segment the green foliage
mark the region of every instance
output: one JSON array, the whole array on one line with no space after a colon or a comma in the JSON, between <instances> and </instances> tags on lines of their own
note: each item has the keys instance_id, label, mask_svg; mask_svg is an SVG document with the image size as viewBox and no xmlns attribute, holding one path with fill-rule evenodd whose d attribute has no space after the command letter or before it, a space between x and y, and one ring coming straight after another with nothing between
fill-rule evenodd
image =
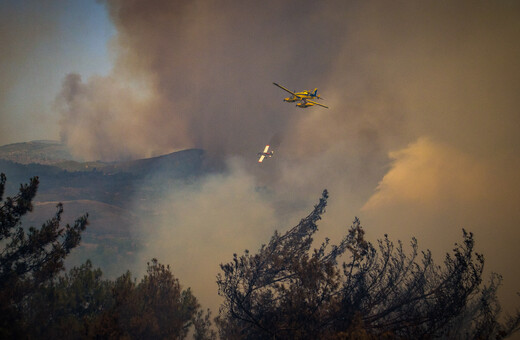
<instances>
[{"instance_id":1,"label":"green foliage","mask_svg":"<svg viewBox=\"0 0 520 340\"><path fill-rule=\"evenodd\" d=\"M214 332L210 330L209 311L205 317L190 289L182 290L178 280L173 275L168 267L160 264L155 258L148 266L147 275L138 283L131 277L131 273L127 272L114 280L104 280L100 269L93 269L90 260L79 267L75 267L65 274L46 284L28 299L23 312L25 319L23 335L28 338L43 339L65 338L70 339L92 338L157 339L186 339L190 326L195 325L195 336L199 339L215 339Z\"/></svg>"},{"instance_id":2,"label":"green foliage","mask_svg":"<svg viewBox=\"0 0 520 340\"><path fill-rule=\"evenodd\" d=\"M147 274L138 285L132 280L129 272L118 278L113 285L112 294L114 302L111 308L102 313L96 322L91 328L89 335L92 336L112 338L153 339L182 339L186 337L199 308L198 302L189 289L182 290L178 280L173 275L168 267L158 263L155 258L148 265Z\"/></svg>"},{"instance_id":3,"label":"green foliage","mask_svg":"<svg viewBox=\"0 0 520 340\"><path fill-rule=\"evenodd\" d=\"M256 254L234 255L232 262L221 265L222 272L217 277L219 293L224 299L217 321L221 339L414 339L419 338L502 339L518 331L520 326L520 313L502 318L496 293L501 283L501 277L493 273L487 286L482 284L484 257L474 252L474 236L463 229L463 243L455 245L452 253L446 255L442 267L435 264L429 251L419 251L416 239L412 239L410 252L406 254L401 243L393 244L386 235L374 246L365 240L363 227L357 217L338 245L330 245L327 238L318 248L311 251L314 233L327 205L328 194L325 190L320 200L311 213L296 226L283 234L275 233L268 244L262 246ZM63 206L58 203L56 215L38 228L22 228L22 217L32 210L32 203L38 188L38 178L32 178L29 184L21 186L17 195L3 200L6 178L2 173L0 180L0 338L50 338L185 339L192 328L194 339L216 339L216 333L211 327L211 313L202 311L190 288L184 290L169 268L154 259L148 265L146 274L139 283L127 272L113 281L104 279L100 269L95 269L90 261L61 275L64 259L79 243L87 222L87 216L80 217L73 226L60 227Z\"/></svg>"},{"instance_id":4,"label":"green foliage","mask_svg":"<svg viewBox=\"0 0 520 340\"><path fill-rule=\"evenodd\" d=\"M211 313L209 309L205 313L201 310L197 311L194 320L193 318L194 329L193 340L216 340L216 332L210 327L212 326L211 319Z\"/></svg>"},{"instance_id":5,"label":"green foliage","mask_svg":"<svg viewBox=\"0 0 520 340\"><path fill-rule=\"evenodd\" d=\"M113 281L103 279L101 269L94 269L90 260L62 275L58 275L64 268L64 258L78 245L87 224L87 215L79 218L73 226L60 227L63 206L58 203L56 215L37 229L32 227L27 230L21 226L22 217L32 210L32 202L39 184L38 178L32 178L30 184L21 186L18 196L6 198L0 208L0 338L54 339L59 338L73 339L90 338L158 339L165 338L184 339L191 325L195 324L195 336L199 339L215 339L215 334L211 330L210 313L204 315L190 289L182 290L178 279L173 276L169 267L161 264L154 258L148 265L147 274L137 285L129 271ZM0 202L4 192L6 177L0 174Z\"/></svg>"},{"instance_id":6,"label":"green foliage","mask_svg":"<svg viewBox=\"0 0 520 340\"><path fill-rule=\"evenodd\" d=\"M190 289L185 290L181 290L179 282L172 274L169 267L158 263L154 258L148 266L147 274L136 288L133 295L134 298L129 305L127 309L135 311L133 316L127 320L129 332L139 338L184 338L191 324L191 320L199 306L196 299L192 294ZM140 318L135 317L141 314Z\"/></svg>"},{"instance_id":7,"label":"green foliage","mask_svg":"<svg viewBox=\"0 0 520 340\"><path fill-rule=\"evenodd\" d=\"M102 279L102 273L100 269L92 269L92 262L88 261L79 267L72 268L67 274L58 277L41 288L29 298L24 310L26 334L33 338L80 338L89 332L90 325L95 322L100 313L110 308L113 304L112 290L113 282Z\"/></svg>"},{"instance_id":8,"label":"green foliage","mask_svg":"<svg viewBox=\"0 0 520 340\"><path fill-rule=\"evenodd\" d=\"M19 333L20 327L20 315L25 299L32 294L43 284L49 281L62 270L65 257L79 244L81 237L81 232L85 230L87 223L87 215L81 217L72 225L60 226L63 209L62 205L58 203L56 215L43 224L39 229L31 227L26 231L21 225L21 218L33 209L32 201L36 194L39 182L37 177L31 179L29 184L21 185L18 194L13 197L7 197L0 206L0 336L13 336ZM5 174L0 174L0 202L2 201L6 179Z\"/></svg>"},{"instance_id":9,"label":"green foliage","mask_svg":"<svg viewBox=\"0 0 520 340\"><path fill-rule=\"evenodd\" d=\"M406 254L400 242L396 246L386 237L379 241L377 249L364 239L364 232L357 217L345 236L337 246L330 246L328 239L317 249L310 251L318 221L325 210L328 194L325 190L322 197L311 213L296 226L281 236L277 231L268 244L261 247L257 254L251 254L247 251L240 257L235 254L232 262L221 265L222 272L217 278L219 293L225 299L217 319L221 338L232 339L309 339L354 339L397 338L412 339L437 337L458 338L503 338L517 331L520 324L520 313L513 317L507 317L505 323L498 322L500 309L496 297L496 291L499 285L499 277L493 276L490 285L481 288L484 257L473 252L474 243L473 235L463 230L463 243L455 247L452 255L447 254L443 266L436 266L429 251L419 253L416 239L411 240L411 254ZM337 264L340 257L347 260L341 265Z\"/></svg>"}]
</instances>

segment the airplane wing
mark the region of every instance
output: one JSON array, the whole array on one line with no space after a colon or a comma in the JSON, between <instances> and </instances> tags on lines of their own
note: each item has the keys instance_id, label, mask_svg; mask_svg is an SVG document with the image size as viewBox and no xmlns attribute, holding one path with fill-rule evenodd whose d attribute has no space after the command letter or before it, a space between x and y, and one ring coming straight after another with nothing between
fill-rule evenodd
<instances>
[{"instance_id":1,"label":"airplane wing","mask_svg":"<svg viewBox=\"0 0 520 340\"><path fill-rule=\"evenodd\" d=\"M293 92L282 86L278 84L273 82L273 84L280 88L297 97L297 95Z\"/></svg>"},{"instance_id":2,"label":"airplane wing","mask_svg":"<svg viewBox=\"0 0 520 340\"><path fill-rule=\"evenodd\" d=\"M269 148L269 145L266 145L264 149L263 153L267 153Z\"/></svg>"},{"instance_id":3,"label":"airplane wing","mask_svg":"<svg viewBox=\"0 0 520 340\"><path fill-rule=\"evenodd\" d=\"M259 158L258 162L261 163L262 163L265 157L265 155L263 155Z\"/></svg>"},{"instance_id":4,"label":"airplane wing","mask_svg":"<svg viewBox=\"0 0 520 340\"><path fill-rule=\"evenodd\" d=\"M318 103L314 101L308 100L307 98L306 102L312 103L312 104L321 106L325 108L329 108L329 107Z\"/></svg>"}]
</instances>

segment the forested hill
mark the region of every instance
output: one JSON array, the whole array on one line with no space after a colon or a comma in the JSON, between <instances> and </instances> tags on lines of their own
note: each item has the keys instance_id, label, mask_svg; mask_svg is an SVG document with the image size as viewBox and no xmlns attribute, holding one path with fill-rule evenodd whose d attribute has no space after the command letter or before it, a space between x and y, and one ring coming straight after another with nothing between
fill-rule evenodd
<instances>
[{"instance_id":1,"label":"forested hill","mask_svg":"<svg viewBox=\"0 0 520 340\"><path fill-rule=\"evenodd\" d=\"M11 154L6 153L7 146L0 147L0 171L6 174L8 180L6 189L7 193L15 192L21 183L26 183L29 178L36 176L40 177L40 185L37 200L42 201L79 200L83 199L96 200L106 203L124 206L136 186L160 184L156 181L183 180L198 176L205 172L204 161L204 151L199 149L190 149L152 158L121 162L78 162L68 159L63 159L52 158L58 146L54 144L48 157L42 148L38 148L38 155L34 156L35 151L25 146L34 146L30 143L19 143L28 151L24 154L21 149L15 150L10 144ZM15 159L34 160L45 159L47 164L36 162L24 163L16 162ZM50 159L54 159L51 163Z\"/></svg>"},{"instance_id":2,"label":"forested hill","mask_svg":"<svg viewBox=\"0 0 520 340\"><path fill-rule=\"evenodd\" d=\"M16 143L0 146L0 159L7 160L22 164L38 163L39 164L55 164L60 162L72 160L73 158L65 145L57 141L45 140L38 141L35 141Z\"/></svg>"},{"instance_id":3,"label":"forested hill","mask_svg":"<svg viewBox=\"0 0 520 340\"><path fill-rule=\"evenodd\" d=\"M62 201L64 209L64 222L72 223L75 218L85 213L89 213L89 225L83 236L80 246L68 259L74 264L81 264L89 257L108 274L116 273L122 268L127 268L132 259L132 254L139 248L140 241L132 231L141 219L145 220L155 213L153 202L158 193L169 185L175 187L203 175L209 171L205 162L204 150L190 149L151 158L120 162L79 162L72 160L63 145L56 142L37 141L33 142L12 144L0 147L0 173L4 173L7 177L5 197L12 196L17 193L22 183L28 183L30 178L38 175L40 184L34 202L34 210L24 218L24 226L39 226L56 213L56 204Z\"/></svg>"},{"instance_id":4,"label":"forested hill","mask_svg":"<svg viewBox=\"0 0 520 340\"><path fill-rule=\"evenodd\" d=\"M149 173L158 170L172 170L179 174L179 172L195 170L192 166L200 160L203 155L203 150L197 149L189 149L155 157L128 161L116 162L91 161L85 162L79 161L72 156L65 145L57 141L52 141L42 140L40 141L35 141L16 143L0 146L0 160L9 161L19 164L26 165L50 165L65 170L73 172L78 171L88 171L97 170L107 174L111 174L121 172L126 172L140 175ZM38 168L38 170L45 170L45 168Z\"/></svg>"}]
</instances>

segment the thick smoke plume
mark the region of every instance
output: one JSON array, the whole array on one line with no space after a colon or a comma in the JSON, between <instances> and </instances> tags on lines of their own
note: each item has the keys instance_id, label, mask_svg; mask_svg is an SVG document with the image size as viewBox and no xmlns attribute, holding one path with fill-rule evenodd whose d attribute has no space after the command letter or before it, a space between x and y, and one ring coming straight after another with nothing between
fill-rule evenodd
<instances>
[{"instance_id":1,"label":"thick smoke plume","mask_svg":"<svg viewBox=\"0 0 520 340\"><path fill-rule=\"evenodd\" d=\"M280 4L275 2L250 4L239 2L216 3L200 1L156 1L152 3L137 1L107 1L106 5L118 33L112 45L117 54L112 75L85 80L65 81L59 100L63 116L62 125L62 136L77 154L85 158L116 159L130 154L136 157L195 146L220 155L247 153L266 143L267 136L277 131L285 133L294 118L294 108L279 104L287 94L271 85L276 80L292 87L325 87L342 38L341 34L329 35L337 26L345 26L340 17L328 17L329 11L316 11L297 2ZM72 142L70 136L84 123L99 127L82 134ZM147 150L132 141L147 141ZM112 143L114 136L120 141L119 146ZM123 123L128 120L135 121L134 125ZM96 137L89 140L88 133ZM87 151L81 144L89 145ZM102 119L105 111L108 119Z\"/></svg>"},{"instance_id":2,"label":"thick smoke plume","mask_svg":"<svg viewBox=\"0 0 520 340\"><path fill-rule=\"evenodd\" d=\"M514 261L520 253L512 240L518 240L520 151L520 96L520 42L520 5L515 2L432 1L410 2L362 1L277 1L245 2L110 0L104 2L118 33L111 45L117 55L112 75L82 80L76 75L67 76L57 102L62 114L62 137L79 157L108 160L155 155L190 147L202 148L218 158L240 157L222 178L209 177L198 187L165 193L162 198L171 204L153 225L143 257L156 256L190 277L187 283L198 289L208 281L206 297L216 295L214 262L229 259L234 252L266 242L273 228L286 229L307 211L325 187L330 191L330 206L320 227L324 235L335 237L343 233L353 216L359 215L373 240L385 233L405 241L413 235L435 252L448 251L463 227L476 233L477 246L488 256L488 269L504 274L504 293L511 297L520 280L520 272ZM295 90L318 88L330 109L314 108L302 110L281 101L287 94L272 85L273 81ZM256 153L275 136L279 142L274 157L257 166ZM186 244L193 244L200 252L187 250ZM203 270L186 274L198 266Z\"/></svg>"}]
</instances>

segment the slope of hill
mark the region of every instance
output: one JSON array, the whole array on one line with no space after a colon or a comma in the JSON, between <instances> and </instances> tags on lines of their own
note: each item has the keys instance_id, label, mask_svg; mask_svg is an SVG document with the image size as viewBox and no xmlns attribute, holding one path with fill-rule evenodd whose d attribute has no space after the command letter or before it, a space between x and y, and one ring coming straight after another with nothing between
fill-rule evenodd
<instances>
[{"instance_id":1,"label":"slope of hill","mask_svg":"<svg viewBox=\"0 0 520 340\"><path fill-rule=\"evenodd\" d=\"M122 268L129 268L126 262L130 261L140 242L137 235L132 234L132 224L153 214L153 198L166 186L174 186L203 175L209 171L205 164L204 150L195 149L185 150L157 157L132 161L104 163L98 162L82 163L66 159L66 154L58 143L48 142L31 142L7 145L0 148L0 172L5 173L7 177L5 197L17 194L20 183L27 183L31 177L39 176L40 184L34 203L35 210L24 219L24 226L39 226L54 215L57 202L62 202L64 206L63 223L73 223L74 219L89 212L89 225L82 238L81 246L74 252L70 263L77 264L89 258L107 273L113 273Z\"/></svg>"},{"instance_id":2,"label":"slope of hill","mask_svg":"<svg viewBox=\"0 0 520 340\"><path fill-rule=\"evenodd\" d=\"M203 174L207 170L204 166L204 151L197 149L189 149L153 158L122 162L105 163L100 169L88 163L78 163L77 168L82 170L71 171L63 169L59 164L49 165L34 163L24 164L0 158L0 172L5 173L8 179L6 190L6 194L15 194L20 183L26 183L31 177L38 176L40 180L38 199L46 201L75 200L87 199L122 206L131 198L135 188L143 185L147 186L160 185L160 182L183 180ZM147 191L153 194L153 189ZM149 180L153 177L154 181Z\"/></svg>"},{"instance_id":3,"label":"slope of hill","mask_svg":"<svg viewBox=\"0 0 520 340\"><path fill-rule=\"evenodd\" d=\"M35 170L43 174L56 173L60 170L64 170L68 172L94 172L99 171L105 174L111 175L121 173L126 173L142 177L150 173L161 171L174 173L177 177L187 175L194 171L196 171L204 154L203 150L197 149L189 149L155 157L128 161L116 162L107 162L97 161L81 162L73 159L66 146L58 141L29 141L31 142L17 143L0 146L0 161L7 161L2 163L3 167L17 167L17 171L30 172ZM29 166L24 168L17 165L24 165ZM40 166L42 165L52 166L47 168Z\"/></svg>"},{"instance_id":4,"label":"slope of hill","mask_svg":"<svg viewBox=\"0 0 520 340\"><path fill-rule=\"evenodd\" d=\"M41 141L34 141L10 144L2 146L0 146L0 159L9 160L17 163L24 164L36 163L43 164L55 164L61 162L73 160L72 156L65 145L57 141L39 140Z\"/></svg>"},{"instance_id":5,"label":"slope of hill","mask_svg":"<svg viewBox=\"0 0 520 340\"><path fill-rule=\"evenodd\" d=\"M71 223L77 218L85 213L89 213L89 231L94 234L99 235L104 235L109 234L118 237L129 238L130 234L127 226L138 217L130 210L111 205L97 201L85 200L74 200L70 201L61 201L64 207L63 220ZM38 226L39 222L44 221L55 214L58 201L35 201L33 212L27 216L24 222L29 225Z\"/></svg>"},{"instance_id":6,"label":"slope of hill","mask_svg":"<svg viewBox=\"0 0 520 340\"><path fill-rule=\"evenodd\" d=\"M174 173L178 176L188 175L194 171L202 165L201 161L204 154L204 151L200 149L188 149L156 157L122 162L114 162L106 164L99 170L107 174L111 174L123 172L141 176L145 175L149 173L166 172Z\"/></svg>"},{"instance_id":7,"label":"slope of hill","mask_svg":"<svg viewBox=\"0 0 520 340\"><path fill-rule=\"evenodd\" d=\"M71 201L61 201L64 209L62 217L63 224L68 223L73 223L75 219L86 213L89 213L89 224L83 235L79 247L75 249L67 259L67 266L81 265L87 259L91 259L96 266L100 266L106 274L113 275L121 274L121 271L130 268L140 242L132 233L132 224L141 217L133 209L125 209L97 201L85 200L75 200ZM35 201L33 212L24 217L23 225L38 227L56 213L57 201Z\"/></svg>"}]
</instances>

